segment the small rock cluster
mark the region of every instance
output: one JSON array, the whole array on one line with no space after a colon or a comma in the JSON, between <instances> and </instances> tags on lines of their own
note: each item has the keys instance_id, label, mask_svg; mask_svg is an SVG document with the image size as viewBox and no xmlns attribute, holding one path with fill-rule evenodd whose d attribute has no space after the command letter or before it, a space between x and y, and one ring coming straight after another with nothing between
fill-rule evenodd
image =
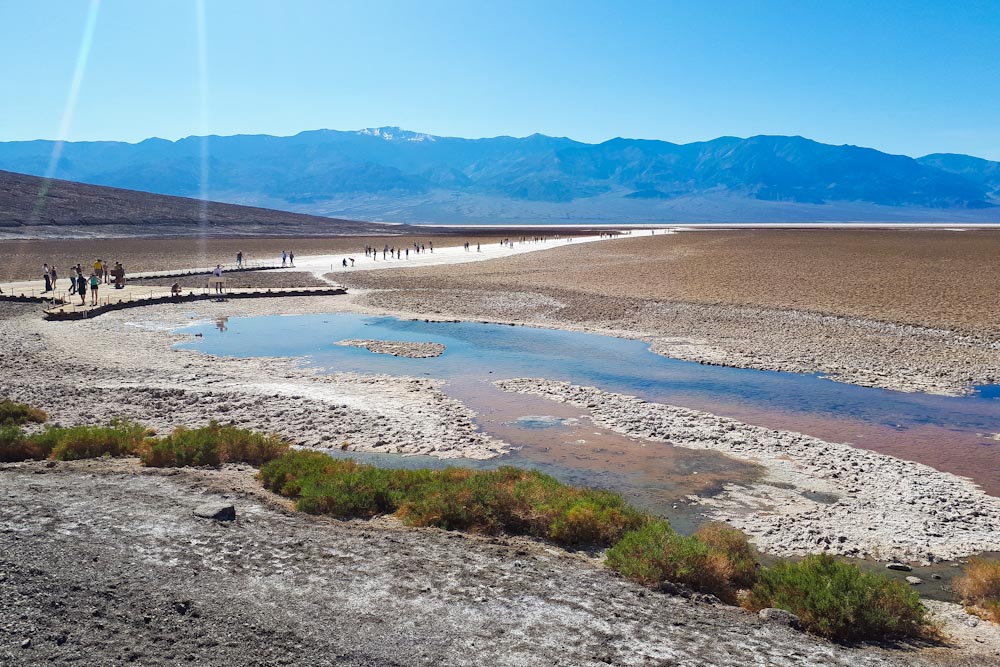
<instances>
[{"instance_id":1,"label":"small rock cluster","mask_svg":"<svg viewBox=\"0 0 1000 667\"><path fill-rule=\"evenodd\" d=\"M399 357L416 358L432 358L441 356L445 350L445 346L439 343L423 342L393 341L366 339L348 339L339 341L335 345L359 347L374 353L385 354Z\"/></svg>"}]
</instances>

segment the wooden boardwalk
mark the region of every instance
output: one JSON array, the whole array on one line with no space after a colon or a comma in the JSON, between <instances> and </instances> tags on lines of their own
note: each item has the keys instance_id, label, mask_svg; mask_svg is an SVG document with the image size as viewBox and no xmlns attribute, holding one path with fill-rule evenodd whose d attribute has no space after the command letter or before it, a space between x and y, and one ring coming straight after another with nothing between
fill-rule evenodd
<instances>
[{"instance_id":1,"label":"wooden boardwalk","mask_svg":"<svg viewBox=\"0 0 1000 667\"><path fill-rule=\"evenodd\" d=\"M89 290L82 301L79 294L70 294L68 277L59 279L56 290L44 292L37 280L2 284L1 300L38 303L42 317L48 320L70 320L91 318L110 311L163 303L181 303L202 300L341 295L346 293L346 289L335 285L324 287L258 287L240 286L239 276L242 270L223 274L227 284L220 292L208 285L213 276L200 269L187 271L169 271L146 273L141 277L161 279L196 275L205 277L205 287L182 287L180 294L172 294L170 286L144 284L139 276L131 278L123 288L116 289L113 284L100 284L96 304ZM277 267L251 267L243 271L258 271Z\"/></svg>"}]
</instances>

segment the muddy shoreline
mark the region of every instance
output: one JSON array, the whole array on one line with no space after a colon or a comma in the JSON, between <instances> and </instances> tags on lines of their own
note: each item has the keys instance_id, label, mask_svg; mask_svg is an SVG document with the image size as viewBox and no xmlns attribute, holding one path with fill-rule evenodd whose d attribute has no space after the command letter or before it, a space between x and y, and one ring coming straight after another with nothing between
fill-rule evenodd
<instances>
[{"instance_id":1,"label":"muddy shoreline","mask_svg":"<svg viewBox=\"0 0 1000 667\"><path fill-rule=\"evenodd\" d=\"M710 498L693 498L715 519L726 521L747 533L758 548L769 554L790 557L822 552L864 559L913 561L927 564L1000 549L1000 499L985 494L971 481L922 465L843 444L832 443L797 433L767 429L690 409L649 402L638 398L544 379L514 379L495 382L504 391L533 394L592 411L594 422L625 435L695 449L708 449L763 465L768 472L762 483L727 486L724 493Z\"/></svg>"}]
</instances>

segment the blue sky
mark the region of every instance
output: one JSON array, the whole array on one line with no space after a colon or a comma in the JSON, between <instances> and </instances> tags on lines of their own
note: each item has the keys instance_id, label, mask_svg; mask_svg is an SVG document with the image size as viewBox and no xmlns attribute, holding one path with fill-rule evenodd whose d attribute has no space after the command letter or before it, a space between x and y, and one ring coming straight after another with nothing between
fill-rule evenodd
<instances>
[{"instance_id":1,"label":"blue sky","mask_svg":"<svg viewBox=\"0 0 1000 667\"><path fill-rule=\"evenodd\" d=\"M662 139L682 143L725 135L798 134L828 143L861 145L916 156L932 152L963 152L1000 161L1000 1L896 2L720 2L452 1L382 2L204 0L204 57L200 57L198 0L103 0L97 7L86 67L78 58L91 0L1 0L0 5L0 141L43 138L140 140L153 135L171 139L207 132L289 134L316 128L346 129L390 125L436 134L471 137L544 133L596 143L616 136ZM71 95L75 70L80 74L77 95Z\"/></svg>"}]
</instances>

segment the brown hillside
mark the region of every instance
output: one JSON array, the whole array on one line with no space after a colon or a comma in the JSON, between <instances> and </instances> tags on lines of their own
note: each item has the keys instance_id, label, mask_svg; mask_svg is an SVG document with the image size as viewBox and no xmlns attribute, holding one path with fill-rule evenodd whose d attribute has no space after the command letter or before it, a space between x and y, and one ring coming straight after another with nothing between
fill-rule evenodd
<instances>
[{"instance_id":1,"label":"brown hillside","mask_svg":"<svg viewBox=\"0 0 1000 667\"><path fill-rule=\"evenodd\" d=\"M352 234L390 231L383 225L228 204L71 182L0 171L0 237L45 238L97 236L151 236L243 234Z\"/></svg>"}]
</instances>

